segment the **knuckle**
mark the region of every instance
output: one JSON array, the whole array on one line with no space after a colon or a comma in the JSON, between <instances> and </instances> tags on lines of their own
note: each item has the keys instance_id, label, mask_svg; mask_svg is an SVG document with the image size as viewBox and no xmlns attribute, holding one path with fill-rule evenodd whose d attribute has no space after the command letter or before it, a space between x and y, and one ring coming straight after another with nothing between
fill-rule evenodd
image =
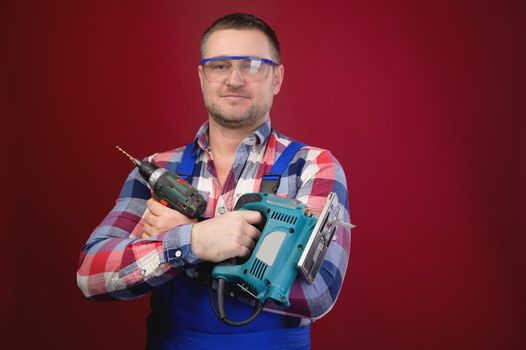
<instances>
[{"instance_id":1,"label":"knuckle","mask_svg":"<svg viewBox=\"0 0 526 350\"><path fill-rule=\"evenodd\" d=\"M154 227L150 225L144 225L143 229L143 233L148 235L150 236L156 234L156 231Z\"/></svg>"},{"instance_id":2,"label":"knuckle","mask_svg":"<svg viewBox=\"0 0 526 350\"><path fill-rule=\"evenodd\" d=\"M145 221L150 224L153 223L153 214L152 216L149 212L145 217Z\"/></svg>"},{"instance_id":3,"label":"knuckle","mask_svg":"<svg viewBox=\"0 0 526 350\"><path fill-rule=\"evenodd\" d=\"M245 243L246 241L246 236L242 231L238 231L240 232L237 232L235 237L236 239L236 243L241 244Z\"/></svg>"},{"instance_id":4,"label":"knuckle","mask_svg":"<svg viewBox=\"0 0 526 350\"><path fill-rule=\"evenodd\" d=\"M245 235L239 234L236 237L236 242L237 244L242 246L242 245L246 244L246 240L244 236Z\"/></svg>"},{"instance_id":5,"label":"knuckle","mask_svg":"<svg viewBox=\"0 0 526 350\"><path fill-rule=\"evenodd\" d=\"M239 256L244 257L249 256L250 254L250 253L249 249L243 246L238 249Z\"/></svg>"},{"instance_id":6,"label":"knuckle","mask_svg":"<svg viewBox=\"0 0 526 350\"><path fill-rule=\"evenodd\" d=\"M240 232L244 229L244 225L245 226L243 221L239 220L237 222L236 220L235 226L236 230Z\"/></svg>"}]
</instances>

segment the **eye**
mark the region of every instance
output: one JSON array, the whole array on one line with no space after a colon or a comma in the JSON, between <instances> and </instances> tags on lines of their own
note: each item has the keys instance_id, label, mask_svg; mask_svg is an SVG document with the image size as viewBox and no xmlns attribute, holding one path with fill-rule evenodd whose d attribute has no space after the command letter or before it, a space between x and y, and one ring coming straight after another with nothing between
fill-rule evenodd
<instances>
[{"instance_id":1,"label":"eye","mask_svg":"<svg viewBox=\"0 0 526 350\"><path fill-rule=\"evenodd\" d=\"M215 71L223 71L228 69L229 68L229 64L227 62L223 61L215 61L210 63L210 68Z\"/></svg>"},{"instance_id":2,"label":"eye","mask_svg":"<svg viewBox=\"0 0 526 350\"><path fill-rule=\"evenodd\" d=\"M240 64L240 68L244 71L249 71L251 67L251 61L249 60L242 60Z\"/></svg>"}]
</instances>

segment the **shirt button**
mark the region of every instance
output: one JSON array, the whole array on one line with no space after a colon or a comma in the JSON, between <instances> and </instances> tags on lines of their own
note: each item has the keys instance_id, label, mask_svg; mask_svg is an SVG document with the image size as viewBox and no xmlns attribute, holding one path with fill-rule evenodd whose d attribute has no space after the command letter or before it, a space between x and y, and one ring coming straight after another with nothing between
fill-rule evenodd
<instances>
[{"instance_id":1,"label":"shirt button","mask_svg":"<svg viewBox=\"0 0 526 350\"><path fill-rule=\"evenodd\" d=\"M220 214L224 214L226 212L226 208L224 207L220 207L218 211Z\"/></svg>"},{"instance_id":2,"label":"shirt button","mask_svg":"<svg viewBox=\"0 0 526 350\"><path fill-rule=\"evenodd\" d=\"M179 250L178 249L175 253L175 257L179 258L182 254L183 253Z\"/></svg>"}]
</instances>

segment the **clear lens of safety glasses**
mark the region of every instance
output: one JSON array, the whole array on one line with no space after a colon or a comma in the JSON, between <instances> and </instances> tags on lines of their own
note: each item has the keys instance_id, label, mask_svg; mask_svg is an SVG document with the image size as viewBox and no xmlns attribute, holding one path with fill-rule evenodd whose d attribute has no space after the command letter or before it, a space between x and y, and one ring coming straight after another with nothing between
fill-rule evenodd
<instances>
[{"instance_id":1,"label":"clear lens of safety glasses","mask_svg":"<svg viewBox=\"0 0 526 350\"><path fill-rule=\"evenodd\" d=\"M205 78L210 82L224 82L229 78L234 70L236 70L240 77L246 82L258 82L263 80L267 77L270 70L278 64L268 59L256 57L242 56L222 56L220 57L216 57L203 59L199 62L203 67Z\"/></svg>"}]
</instances>

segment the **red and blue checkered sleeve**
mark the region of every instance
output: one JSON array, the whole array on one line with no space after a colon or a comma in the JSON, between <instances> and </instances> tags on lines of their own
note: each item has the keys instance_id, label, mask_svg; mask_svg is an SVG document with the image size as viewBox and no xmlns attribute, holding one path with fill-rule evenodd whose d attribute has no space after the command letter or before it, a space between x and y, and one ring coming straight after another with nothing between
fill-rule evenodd
<instances>
[{"instance_id":1,"label":"red and blue checkered sleeve","mask_svg":"<svg viewBox=\"0 0 526 350\"><path fill-rule=\"evenodd\" d=\"M190 249L192 225L182 225L147 239L140 239L143 225L143 216L146 210L146 201L151 197L151 193L146 183L135 168L128 177L122 189L115 206L94 231L84 245L80 253L79 266L77 273L77 283L82 292L88 299L96 300L133 299L143 295L173 278L186 269L194 267L199 261Z\"/></svg>"},{"instance_id":2,"label":"red and blue checkered sleeve","mask_svg":"<svg viewBox=\"0 0 526 350\"><path fill-rule=\"evenodd\" d=\"M350 248L350 230L340 225L335 233L319 272L316 276L313 284L308 284L304 277L298 275L290 291L289 298L291 304L289 308L274 307L287 315L304 318L307 323L324 316L334 305L340 292L348 264ZM299 163L303 163L303 168L301 172L301 183L296 198L307 205L307 207L321 210L325 204L329 193L333 192L336 194L342 215L341 220L346 223L350 223L349 203L346 178L343 170L339 162L329 151L309 148L299 157L300 161L290 165L297 168ZM288 173L292 173L291 168Z\"/></svg>"}]
</instances>

